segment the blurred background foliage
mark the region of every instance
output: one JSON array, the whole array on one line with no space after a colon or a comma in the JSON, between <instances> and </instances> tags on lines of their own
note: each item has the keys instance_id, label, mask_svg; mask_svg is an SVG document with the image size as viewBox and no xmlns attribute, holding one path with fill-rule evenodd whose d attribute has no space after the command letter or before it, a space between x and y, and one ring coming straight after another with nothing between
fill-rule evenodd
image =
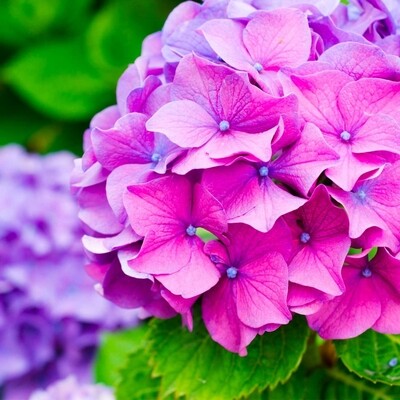
<instances>
[{"instance_id":1,"label":"blurred background foliage","mask_svg":"<svg viewBox=\"0 0 400 400\"><path fill-rule=\"evenodd\" d=\"M182 1L175 0L0 0L0 145L15 142L25 145L30 151L45 152L67 149L78 155L82 154L82 135L92 116L105 107L115 103L115 90L117 80L128 64L133 62L140 53L142 40L148 34L160 30L169 12Z\"/></svg>"}]
</instances>

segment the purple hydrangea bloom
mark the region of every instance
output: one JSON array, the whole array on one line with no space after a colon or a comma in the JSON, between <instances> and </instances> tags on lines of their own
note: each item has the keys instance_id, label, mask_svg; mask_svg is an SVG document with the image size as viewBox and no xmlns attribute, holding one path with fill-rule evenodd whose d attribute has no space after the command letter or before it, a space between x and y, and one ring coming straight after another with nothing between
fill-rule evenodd
<instances>
[{"instance_id":1,"label":"purple hydrangea bloom","mask_svg":"<svg viewBox=\"0 0 400 400\"><path fill-rule=\"evenodd\" d=\"M58 381L50 386L45 390L39 390L34 392L29 398L29 400L115 400L115 397L111 388L101 385L80 385L75 376L70 376L62 380Z\"/></svg>"},{"instance_id":2,"label":"purple hydrangea bloom","mask_svg":"<svg viewBox=\"0 0 400 400\"><path fill-rule=\"evenodd\" d=\"M0 217L0 383L6 400L28 398L31 391L73 373L83 381L91 381L91 365L101 332L136 323L135 312L123 312L105 301L93 290L94 282L84 273L85 255L81 244L82 228L77 216L78 208L69 191L69 176L73 166L73 155L65 152L44 156L26 153L21 147L11 145L0 149L0 202L4 211Z\"/></svg>"},{"instance_id":3,"label":"purple hydrangea bloom","mask_svg":"<svg viewBox=\"0 0 400 400\"><path fill-rule=\"evenodd\" d=\"M395 0L351 0L348 6L332 0L206 0L201 4L190 1L180 4L169 16L162 31L145 38L142 55L122 74L117 87L117 103L96 115L85 135L85 155L77 161L71 184L80 204L80 215L87 228L84 243L90 258L89 272L98 282L98 290L108 299L125 308L141 307L143 314L167 319L179 313L188 329L193 328L192 305L201 301L203 320L212 338L226 348L242 355L255 336L271 331L289 322L293 313L306 314L311 327L333 338L372 327L383 332L400 333L400 327L389 324L394 307L381 304L375 305L375 320L366 319L358 303L347 300L360 280L350 278L354 258L348 257L351 248L362 248L363 252L379 246L378 259L383 254L393 265L400 256L399 166L400 158L400 46L399 25L400 5ZM324 320L325 309L335 315L335 306L356 317ZM397 302L398 288L394 285L386 291L388 303Z\"/></svg>"}]
</instances>

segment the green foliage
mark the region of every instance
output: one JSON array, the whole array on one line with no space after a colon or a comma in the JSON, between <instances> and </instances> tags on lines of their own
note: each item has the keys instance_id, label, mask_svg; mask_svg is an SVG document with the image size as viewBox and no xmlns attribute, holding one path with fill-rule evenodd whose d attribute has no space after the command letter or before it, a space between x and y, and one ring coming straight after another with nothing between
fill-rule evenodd
<instances>
[{"instance_id":1,"label":"green foliage","mask_svg":"<svg viewBox=\"0 0 400 400\"><path fill-rule=\"evenodd\" d=\"M393 385L400 385L400 335L384 335L370 330L353 339L342 341L336 341L336 346L338 354L348 369L354 372L361 377L365 378L374 382L381 382Z\"/></svg>"},{"instance_id":2,"label":"green foliage","mask_svg":"<svg viewBox=\"0 0 400 400\"><path fill-rule=\"evenodd\" d=\"M125 366L126 360L130 354L131 358L133 354L142 354L145 343L145 338L147 331L147 326L142 324L139 328L104 334L102 338L101 345L97 353L94 368L95 377L96 381L113 387L117 384L120 376L121 369ZM138 363L139 367L142 363Z\"/></svg>"},{"instance_id":3,"label":"green foliage","mask_svg":"<svg viewBox=\"0 0 400 400\"><path fill-rule=\"evenodd\" d=\"M399 398L400 394L400 388L387 386L382 384L375 384L361 379L350 373L340 364L332 368L319 368L313 371L309 372L304 368L300 368L291 378L287 384L278 386L274 391L266 391L258 398L252 398L248 400L350 400L394 400Z\"/></svg>"},{"instance_id":4,"label":"green foliage","mask_svg":"<svg viewBox=\"0 0 400 400\"><path fill-rule=\"evenodd\" d=\"M190 333L182 326L179 318L169 320L154 320L137 330L107 335L97 358L96 371L97 381L116 385L116 400L170 400L174 399L191 400L213 399L218 400L375 400L395 400L400 398L400 387L364 379L346 369L350 364L362 365L362 358L369 358L357 348L352 340L335 342L342 361L337 359L335 347L331 341L319 341L315 333L310 336L303 318L297 318L288 325L257 338L249 347L249 356L240 357L225 350L211 340L200 320L196 317L194 333ZM371 346L371 340L375 341L368 356L375 359L378 364L381 356L398 351L399 337L381 335L372 339L373 331L361 336ZM379 344L381 339L392 343Z\"/></svg>"},{"instance_id":5,"label":"green foliage","mask_svg":"<svg viewBox=\"0 0 400 400\"><path fill-rule=\"evenodd\" d=\"M62 119L77 120L88 118L101 108L113 103L113 95L104 84L97 70L90 65L85 58L80 55L85 53L83 45L79 40L41 44L32 47L27 51L22 53L8 64L4 72L4 78L24 99L29 101L38 109L53 117Z\"/></svg>"},{"instance_id":6,"label":"green foliage","mask_svg":"<svg viewBox=\"0 0 400 400\"><path fill-rule=\"evenodd\" d=\"M400 388L381 384L375 384L359 378L355 375L350 373L340 366L333 369L325 371L325 377L322 385L323 389L321 393L321 400L337 400L342 399L347 400L395 400L400 398Z\"/></svg>"},{"instance_id":7,"label":"green foliage","mask_svg":"<svg viewBox=\"0 0 400 400\"><path fill-rule=\"evenodd\" d=\"M115 89L117 81L123 70L139 56L142 42L145 36L160 29L172 8L178 4L178 0L78 0L1 0L0 8L0 145L15 142L20 143L35 151L45 152L62 149L68 149L80 155L82 143L82 133L93 115L105 107L115 103Z\"/></svg>"},{"instance_id":8,"label":"green foliage","mask_svg":"<svg viewBox=\"0 0 400 400\"><path fill-rule=\"evenodd\" d=\"M199 319L196 319L194 333L189 333L181 324L180 319L176 318L171 320L153 320L149 325L148 337L143 339L144 347L130 355L124 368L117 389L117 398L121 400L158 398L163 399L182 397L186 399L237 399L249 395L256 390L263 390L266 386L273 387L286 380L298 366L306 347L308 330L304 320L300 318L272 333L264 334L253 342L246 357L241 357L227 351L212 341ZM106 371L109 367L103 367Z\"/></svg>"},{"instance_id":9,"label":"green foliage","mask_svg":"<svg viewBox=\"0 0 400 400\"><path fill-rule=\"evenodd\" d=\"M308 334L308 330L304 320L299 318L295 320L287 326L282 327L273 333L269 333L257 338L248 349L248 355L244 357L228 352L212 340L203 325L197 320L193 334L182 328L179 319L165 321L153 320L150 325L149 348L152 356L151 363L154 367L153 375L162 377L161 391L164 396L174 393L185 396L189 399L233 399L248 395L256 389L262 390L267 386L275 386L280 382L285 381L298 366L305 350Z\"/></svg>"}]
</instances>

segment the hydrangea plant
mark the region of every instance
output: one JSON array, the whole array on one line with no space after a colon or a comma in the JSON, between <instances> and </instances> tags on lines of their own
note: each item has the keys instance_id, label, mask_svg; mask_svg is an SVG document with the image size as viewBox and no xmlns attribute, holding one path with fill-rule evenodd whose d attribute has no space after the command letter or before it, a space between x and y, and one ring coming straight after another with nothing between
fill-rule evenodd
<instances>
[{"instance_id":1,"label":"hydrangea plant","mask_svg":"<svg viewBox=\"0 0 400 400\"><path fill-rule=\"evenodd\" d=\"M0 387L4 400L19 400L28 399L32 391L75 373L81 383L92 382L91 370L95 351L100 342L100 335L102 331L130 325L136 322L136 312L122 310L101 298L93 289L93 282L83 271L85 260L84 250L81 243L82 230L77 215L77 208L69 189L69 176L73 166L74 155L65 151L44 156L29 154L19 146L9 145L0 149L0 199L2 211L0 215Z\"/></svg>"},{"instance_id":2,"label":"hydrangea plant","mask_svg":"<svg viewBox=\"0 0 400 400\"><path fill-rule=\"evenodd\" d=\"M398 366L400 322L400 4L389 0L353 0L348 4L325 0L206 0L201 4L187 0L170 13L162 31L145 38L141 56L122 74L117 87L117 104L97 113L85 135L85 154L76 164L71 183L80 204L80 217L86 226L85 245L91 260L88 270L97 279L104 297L124 308L141 308L144 315L167 319L179 314L192 335L185 334L171 322L151 322L148 336L150 360L144 363L153 376L160 377L163 397L172 393L198 399L209 398L218 385L218 376L246 373L241 381L212 398L239 398L286 380L298 366L308 343L315 342L316 333L310 335L305 323L324 340L351 339L361 347L360 357L353 357L343 341L335 348L348 368L369 379L393 384L400 382ZM181 345L200 362L196 363L173 361ZM263 378L251 369L252 362L269 369L278 361L283 363ZM222 361L214 371L212 354L219 354ZM378 356L372 361L366 354L379 349ZM205 342L201 355L193 348ZM178 365L188 371L177 377ZM225 348L220 351L208 338ZM278 360L270 359L278 348ZM189 383L191 376L203 381Z\"/></svg>"}]
</instances>

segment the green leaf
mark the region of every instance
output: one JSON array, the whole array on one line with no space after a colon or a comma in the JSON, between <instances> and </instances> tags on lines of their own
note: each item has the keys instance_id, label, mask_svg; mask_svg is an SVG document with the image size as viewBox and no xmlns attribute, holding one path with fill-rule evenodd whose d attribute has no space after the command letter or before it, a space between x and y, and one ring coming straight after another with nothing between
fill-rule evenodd
<instances>
[{"instance_id":1,"label":"green leaf","mask_svg":"<svg viewBox=\"0 0 400 400\"><path fill-rule=\"evenodd\" d=\"M248 349L248 354L245 358L229 352L213 341L203 325L197 317L194 332L190 333L182 327L179 319L163 321L154 319L150 324L149 345L148 352L151 356L150 362L153 367L153 376L161 377L161 398L173 394L191 399L202 400L236 399L250 394L257 389L261 390L268 386L273 387L286 380L298 366L305 351L309 331L303 318L297 318L288 325L281 327L273 333L267 333L255 340Z\"/></svg>"},{"instance_id":2,"label":"green leaf","mask_svg":"<svg viewBox=\"0 0 400 400\"><path fill-rule=\"evenodd\" d=\"M320 399L323 400L336 400L341 399L345 400L349 399L354 400L396 400L400 398L400 388L395 386L390 386L382 384L375 384L359 378L355 375L350 373L340 366L330 369L328 369L322 385L323 389ZM307 380L305 384L308 384Z\"/></svg>"},{"instance_id":3,"label":"green leaf","mask_svg":"<svg viewBox=\"0 0 400 400\"><path fill-rule=\"evenodd\" d=\"M320 400L323 389L324 370L319 371L310 375L307 374L304 368L299 368L299 370L294 373L286 383L278 385L273 391L268 389L261 394L260 400Z\"/></svg>"},{"instance_id":4,"label":"green leaf","mask_svg":"<svg viewBox=\"0 0 400 400\"><path fill-rule=\"evenodd\" d=\"M110 3L99 12L91 22L86 35L88 54L91 62L106 74L108 80L115 82L126 67L136 59L140 55L143 39L149 34L160 30L164 21L166 16L160 10L160 0L155 0L137 1L117 0Z\"/></svg>"},{"instance_id":5,"label":"green leaf","mask_svg":"<svg viewBox=\"0 0 400 400\"><path fill-rule=\"evenodd\" d=\"M109 335L100 350L100 353L96 361L96 374L97 382L102 382L115 387L116 400L151 400L158 399L161 383L161 378L152 378L152 370L149 364L149 357L146 351L147 347L147 336L149 332L149 326L146 324L138 328L126 332ZM166 400L171 400L175 397L169 396Z\"/></svg>"},{"instance_id":6,"label":"green leaf","mask_svg":"<svg viewBox=\"0 0 400 400\"><path fill-rule=\"evenodd\" d=\"M124 367L127 362L129 355L135 353L142 354L146 343L145 336L148 329L146 325L143 325L137 328L123 331L103 334L100 346L97 353L94 367L95 379L97 383L102 383L113 387L116 385L120 376L120 370ZM128 364L132 365L132 359Z\"/></svg>"},{"instance_id":7,"label":"green leaf","mask_svg":"<svg viewBox=\"0 0 400 400\"><path fill-rule=\"evenodd\" d=\"M106 106L115 103L114 88L115 84L107 85L101 77L98 71L92 67L86 58L86 51L84 45L79 41L64 41L60 42L47 43L34 46L23 52L9 63L3 72L3 79L30 104L40 111L52 117L70 120L78 120L87 119Z\"/></svg>"},{"instance_id":8,"label":"green leaf","mask_svg":"<svg viewBox=\"0 0 400 400\"><path fill-rule=\"evenodd\" d=\"M34 37L42 34L52 27L61 11L64 1L62 0L52 0L50 7L47 0L1 0L0 5L0 42L12 46L18 46L26 43Z\"/></svg>"},{"instance_id":9,"label":"green leaf","mask_svg":"<svg viewBox=\"0 0 400 400\"><path fill-rule=\"evenodd\" d=\"M197 232L196 232L199 237L205 242L207 242L213 240L217 240L217 237L210 232L202 228L196 228Z\"/></svg>"},{"instance_id":10,"label":"green leaf","mask_svg":"<svg viewBox=\"0 0 400 400\"><path fill-rule=\"evenodd\" d=\"M323 368L322 366L312 371L308 371L302 367L293 375L287 383L280 385L273 391L266 390L257 398L252 397L247 400L397 400L400 395L400 388L381 384L376 384L359 378L355 375L351 373L340 364L332 368Z\"/></svg>"},{"instance_id":11,"label":"green leaf","mask_svg":"<svg viewBox=\"0 0 400 400\"><path fill-rule=\"evenodd\" d=\"M159 398L158 394L160 390L161 378L151 378L151 368L148 364L148 358L145 352L141 351L138 351L133 353L128 357L126 366L121 370L121 378L116 386L115 394L117 400L154 400Z\"/></svg>"},{"instance_id":12,"label":"green leaf","mask_svg":"<svg viewBox=\"0 0 400 400\"><path fill-rule=\"evenodd\" d=\"M400 385L400 335L386 335L378 333L372 330L370 330L353 339L342 341L335 341L337 352L346 367L360 376L374 382L381 382L393 385Z\"/></svg>"}]
</instances>

